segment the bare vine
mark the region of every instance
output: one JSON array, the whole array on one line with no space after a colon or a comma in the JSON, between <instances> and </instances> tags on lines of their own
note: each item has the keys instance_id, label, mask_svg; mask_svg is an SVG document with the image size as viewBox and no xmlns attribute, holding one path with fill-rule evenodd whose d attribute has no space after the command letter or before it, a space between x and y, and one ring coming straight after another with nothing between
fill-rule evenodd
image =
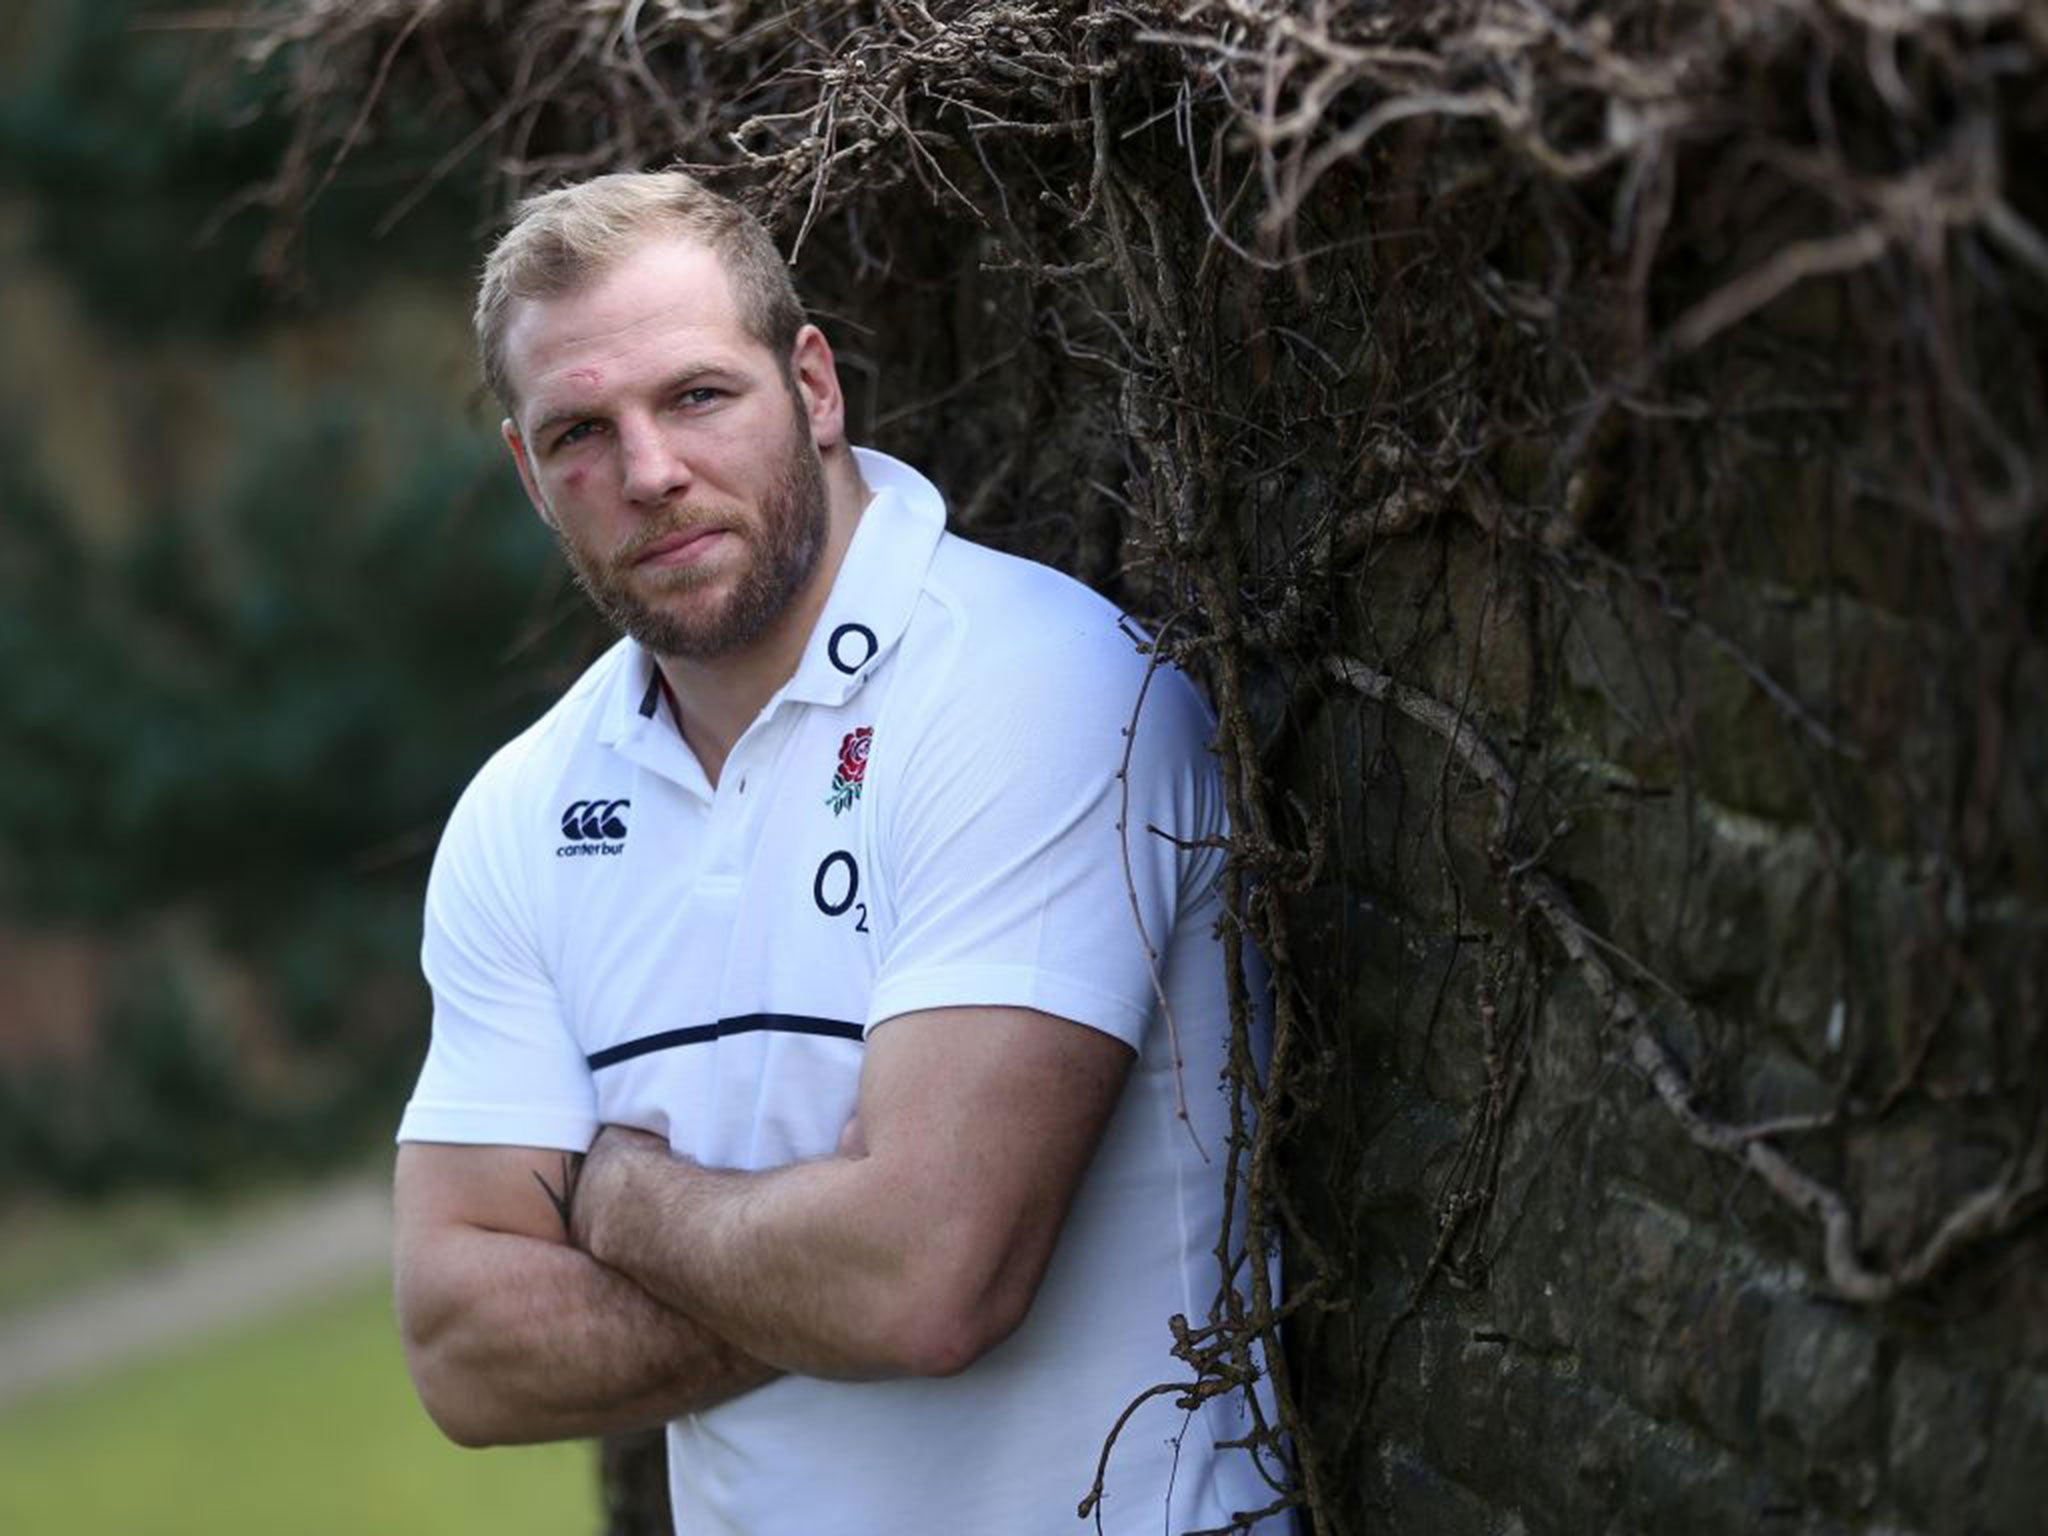
<instances>
[{"instance_id":1,"label":"bare vine","mask_svg":"<svg viewBox=\"0 0 2048 1536\"><path fill-rule=\"evenodd\" d=\"M1832 1116L1798 1117L1771 1125L1726 1124L1701 1111L1685 1070L1659 1039L1649 1013L1617 976L1598 935L1588 926L1558 882L1538 868L1518 863L1508 877L1521 900L1543 917L1557 942L1587 981L1606 1018L1624 1034L1626 1055L1692 1139L1701 1147L1741 1163L1787 1204L1820 1224L1826 1279L1844 1299L1876 1304L1926 1282L1969 1245L2008 1231L2037 1211L2048 1192L2048 1137L2038 1134L2005 1165L1996 1181L1962 1198L1915 1250L1896 1264L1871 1266L1860 1253L1856 1213L1842 1193L1797 1166L1772 1140L1832 1123ZM1500 758L1456 712L1441 702L1349 657L1336 656L1327 663L1332 676L1370 699L1387 704L1442 739L1447 749L1493 793L1504 822L1517 798L1518 785ZM1494 852L1506 862L1506 848L1497 844Z\"/></svg>"}]
</instances>

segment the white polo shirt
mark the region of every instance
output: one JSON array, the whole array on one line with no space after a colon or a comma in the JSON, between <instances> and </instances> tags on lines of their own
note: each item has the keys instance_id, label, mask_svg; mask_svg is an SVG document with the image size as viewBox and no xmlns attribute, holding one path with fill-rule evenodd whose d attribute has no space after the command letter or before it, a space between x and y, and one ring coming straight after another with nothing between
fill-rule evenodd
<instances>
[{"instance_id":1,"label":"white polo shirt","mask_svg":"<svg viewBox=\"0 0 2048 1536\"><path fill-rule=\"evenodd\" d=\"M678 1536L902 1536L919 1531L1031 1536L1073 1528L1107 1431L1130 1400L1190 1373L1170 1356L1167 1317L1212 1315L1227 1117L1220 1081L1229 1031L1215 886L1226 815L1205 706L1182 675L1149 666L1112 606L1062 574L948 536L939 493L906 465L859 449L870 499L801 665L733 748L714 791L666 712L649 656L624 640L480 772L450 818L429 883L423 962L435 999L432 1048L398 1134L405 1140L585 1149L601 1121L642 1126L704 1165L756 1170L831 1153L853 1108L866 1031L897 1014L949 1005L1032 1007L1112 1034L1139 1056L1027 1320L1005 1343L957 1377L853 1383L790 1376L669 1427L671 1479ZM1274 1497L1247 1453L1218 1447L1246 1430L1243 1404L1227 1395L1188 1413L1162 1394L1133 1415L1109 1463L1102 1528L1135 1534L1218 1526ZM1178 1031L1191 1127L1177 1119L1173 1049L1159 1007L1162 986ZM1129 745L1129 804L1118 776Z\"/></svg>"}]
</instances>

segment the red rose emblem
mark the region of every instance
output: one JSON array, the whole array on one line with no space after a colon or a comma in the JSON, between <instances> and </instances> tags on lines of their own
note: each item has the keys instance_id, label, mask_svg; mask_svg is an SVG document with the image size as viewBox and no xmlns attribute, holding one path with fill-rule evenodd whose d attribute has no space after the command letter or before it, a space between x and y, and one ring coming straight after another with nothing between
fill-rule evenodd
<instances>
[{"instance_id":1,"label":"red rose emblem","mask_svg":"<svg viewBox=\"0 0 2048 1536\"><path fill-rule=\"evenodd\" d=\"M848 784L858 785L863 781L872 741L873 729L869 726L863 726L847 734L841 743L838 776Z\"/></svg>"},{"instance_id":2,"label":"red rose emblem","mask_svg":"<svg viewBox=\"0 0 2048 1536\"><path fill-rule=\"evenodd\" d=\"M826 802L836 816L849 809L860 796L871 745L873 730L872 726L862 726L848 733L842 739L839 760Z\"/></svg>"}]
</instances>

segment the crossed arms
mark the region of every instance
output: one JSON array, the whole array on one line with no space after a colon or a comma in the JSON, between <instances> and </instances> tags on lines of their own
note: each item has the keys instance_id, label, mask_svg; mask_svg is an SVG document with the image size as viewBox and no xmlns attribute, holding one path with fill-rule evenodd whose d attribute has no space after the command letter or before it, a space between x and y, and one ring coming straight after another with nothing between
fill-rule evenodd
<instances>
[{"instance_id":1,"label":"crossed arms","mask_svg":"<svg viewBox=\"0 0 2048 1536\"><path fill-rule=\"evenodd\" d=\"M871 1031L859 1083L855 1130L832 1157L755 1173L703 1168L672 1156L663 1140L621 1127L605 1127L581 1164L553 1150L409 1143L400 1149L397 1178L397 1304L408 1361L426 1408L452 1440L477 1445L576 1437L647 1425L712 1406L787 1372L846 1379L957 1373L1003 1340L1026 1316L1072 1200L1126 1078L1133 1053L1111 1035L1021 1008L955 1008L900 1015Z\"/></svg>"}]
</instances>

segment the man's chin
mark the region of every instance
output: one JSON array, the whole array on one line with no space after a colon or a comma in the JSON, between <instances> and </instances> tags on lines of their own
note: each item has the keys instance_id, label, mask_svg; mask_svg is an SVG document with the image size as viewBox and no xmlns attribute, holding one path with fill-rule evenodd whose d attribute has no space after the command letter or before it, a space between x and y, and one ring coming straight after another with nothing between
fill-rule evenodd
<instances>
[{"instance_id":1,"label":"man's chin","mask_svg":"<svg viewBox=\"0 0 2048 1536\"><path fill-rule=\"evenodd\" d=\"M715 632L725 621L737 583L729 572L688 568L641 567L621 573L606 587L600 606L629 634L639 627L673 628L683 632Z\"/></svg>"},{"instance_id":2,"label":"man's chin","mask_svg":"<svg viewBox=\"0 0 2048 1536\"><path fill-rule=\"evenodd\" d=\"M654 610L641 609L629 615L613 615L616 625L645 649L661 656L692 660L714 660L729 649L722 641L719 625L700 621L685 621L672 614Z\"/></svg>"},{"instance_id":3,"label":"man's chin","mask_svg":"<svg viewBox=\"0 0 2048 1536\"><path fill-rule=\"evenodd\" d=\"M736 611L731 593L697 594L708 601L694 601L684 606L674 601L650 604L638 603L608 612L615 626L654 654L694 661L714 661L733 654L755 640L766 626Z\"/></svg>"}]
</instances>

